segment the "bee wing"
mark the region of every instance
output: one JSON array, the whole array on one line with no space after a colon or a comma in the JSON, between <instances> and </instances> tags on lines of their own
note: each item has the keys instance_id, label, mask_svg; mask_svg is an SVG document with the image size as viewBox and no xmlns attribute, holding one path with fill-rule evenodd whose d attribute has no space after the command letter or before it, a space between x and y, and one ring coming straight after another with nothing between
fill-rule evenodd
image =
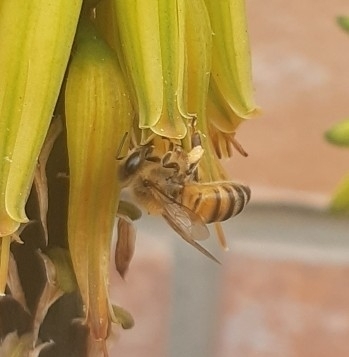
<instances>
[{"instance_id":1,"label":"bee wing","mask_svg":"<svg viewBox=\"0 0 349 357\"><path fill-rule=\"evenodd\" d=\"M172 222L171 227L176 226L180 227L181 231L185 232L187 236L193 240L204 240L208 238L210 234L208 228L199 215L194 212L187 207L183 205L178 202L173 198L167 195L156 183L152 182L148 182L148 185L152 190L154 196L158 201L162 203L163 208L163 212L166 212L168 219Z\"/></svg>"},{"instance_id":2,"label":"bee wing","mask_svg":"<svg viewBox=\"0 0 349 357\"><path fill-rule=\"evenodd\" d=\"M169 202L164 205L163 212L170 218L166 219L169 224L169 220L172 222L171 227L178 226L180 230L186 234L192 240L204 240L208 238L210 234L206 224L202 221L201 217L196 214L192 211L186 207L176 202Z\"/></svg>"},{"instance_id":3,"label":"bee wing","mask_svg":"<svg viewBox=\"0 0 349 357\"><path fill-rule=\"evenodd\" d=\"M153 193L157 200L163 204L163 208L162 215L169 225L188 243L194 247L207 257L219 264L221 264L214 256L198 243L194 240L203 240L209 238L209 231L206 225L202 220L200 216L195 213L188 208L182 205L164 193L162 189L155 183L149 181L148 186L152 189Z\"/></svg>"},{"instance_id":4,"label":"bee wing","mask_svg":"<svg viewBox=\"0 0 349 357\"><path fill-rule=\"evenodd\" d=\"M162 215L167 222L184 240L206 256L217 263L220 264L220 263L214 256L198 243L194 240L193 233L193 227L199 227L197 226L192 226L191 221L189 225L182 222L189 221L187 216L184 221L182 220L177 220L179 209L178 211L178 207L182 207L173 203L174 204L166 204L163 211ZM203 226L206 230L206 234L209 234L207 227L205 225ZM183 215L184 210L180 209L180 215ZM197 228L194 228L195 233Z\"/></svg>"}]
</instances>

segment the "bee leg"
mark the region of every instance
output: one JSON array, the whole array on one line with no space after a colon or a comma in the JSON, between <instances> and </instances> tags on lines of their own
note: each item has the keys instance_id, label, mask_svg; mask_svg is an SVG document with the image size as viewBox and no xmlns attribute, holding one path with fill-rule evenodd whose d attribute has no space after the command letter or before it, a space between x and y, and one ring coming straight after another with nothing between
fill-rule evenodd
<instances>
[{"instance_id":1,"label":"bee leg","mask_svg":"<svg viewBox=\"0 0 349 357\"><path fill-rule=\"evenodd\" d=\"M155 156L149 156L151 157L147 157L146 160L152 162L156 163L160 163L160 161L161 161L159 157Z\"/></svg>"},{"instance_id":2,"label":"bee leg","mask_svg":"<svg viewBox=\"0 0 349 357\"><path fill-rule=\"evenodd\" d=\"M190 164L190 165L187 171L186 172L186 176L190 178L192 180L197 181L199 180L198 173L198 162L196 163Z\"/></svg>"},{"instance_id":3,"label":"bee leg","mask_svg":"<svg viewBox=\"0 0 349 357\"><path fill-rule=\"evenodd\" d=\"M172 151L170 152L174 151L174 143L171 141L169 141L169 144L168 151Z\"/></svg>"},{"instance_id":4,"label":"bee leg","mask_svg":"<svg viewBox=\"0 0 349 357\"><path fill-rule=\"evenodd\" d=\"M161 162L163 167L165 168L174 169L175 173L178 173L180 169L179 164L176 162L171 160L172 155L173 157L173 152L171 151L169 151L162 157Z\"/></svg>"},{"instance_id":5,"label":"bee leg","mask_svg":"<svg viewBox=\"0 0 349 357\"><path fill-rule=\"evenodd\" d=\"M156 155L151 156L154 150L154 146L153 145L149 145L146 149L144 156L144 158L146 161L155 162L160 162L160 158Z\"/></svg>"}]
</instances>

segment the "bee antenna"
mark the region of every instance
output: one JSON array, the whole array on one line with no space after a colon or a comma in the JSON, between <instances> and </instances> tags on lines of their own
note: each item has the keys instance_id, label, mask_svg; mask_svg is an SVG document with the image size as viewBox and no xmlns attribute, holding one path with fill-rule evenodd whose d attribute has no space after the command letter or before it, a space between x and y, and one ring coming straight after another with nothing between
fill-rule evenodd
<instances>
[{"instance_id":1,"label":"bee antenna","mask_svg":"<svg viewBox=\"0 0 349 357\"><path fill-rule=\"evenodd\" d=\"M115 157L116 157L116 160L120 160L124 157L120 157L121 150L123 149L124 144L125 144L128 133L127 131L123 136L123 137L120 143Z\"/></svg>"}]
</instances>

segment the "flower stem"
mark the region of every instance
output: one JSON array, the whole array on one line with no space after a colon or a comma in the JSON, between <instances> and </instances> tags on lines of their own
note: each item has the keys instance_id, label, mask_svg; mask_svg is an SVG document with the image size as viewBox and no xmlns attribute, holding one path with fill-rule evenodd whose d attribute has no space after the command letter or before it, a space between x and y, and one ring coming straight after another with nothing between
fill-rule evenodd
<instances>
[{"instance_id":1,"label":"flower stem","mask_svg":"<svg viewBox=\"0 0 349 357\"><path fill-rule=\"evenodd\" d=\"M0 296L5 295L5 291L8 273L9 256L10 252L11 235L9 235L1 238L1 247L0 274Z\"/></svg>"}]
</instances>

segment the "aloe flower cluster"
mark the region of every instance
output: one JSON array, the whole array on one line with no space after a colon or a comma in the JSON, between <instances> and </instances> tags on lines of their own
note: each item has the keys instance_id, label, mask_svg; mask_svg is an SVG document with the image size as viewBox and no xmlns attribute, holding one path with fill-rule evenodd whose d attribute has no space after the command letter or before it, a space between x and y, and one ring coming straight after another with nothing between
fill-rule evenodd
<instances>
[{"instance_id":1,"label":"aloe flower cluster","mask_svg":"<svg viewBox=\"0 0 349 357\"><path fill-rule=\"evenodd\" d=\"M204 181L222 180L226 177L218 159L231 156L233 146L244 152L233 137L240 123L255 116L258 110L253 97L249 48L244 0L28 0L0 1L0 68L0 235L1 239L0 294L5 294L6 286L10 288L8 276L14 276L9 266L12 259L11 244L20 244L22 233L32 218L26 204L34 182L40 211L40 222L48 249L40 253L47 273L46 295L40 299L41 315L36 312L34 329L29 344L39 350L38 331L48 307L65 293L79 288L84 308L85 316L82 322L88 326L90 335L89 352L91 356L107 355L106 341L111 332L111 325L127 328L132 325L132 317L121 308L111 304L108 294L108 271L112 233L119 205L120 184L117 179L118 162L115 155L125 156L129 150L131 137L139 144L146 143L150 137L167 137L189 150L193 123L201 135L204 155L200 163L201 176ZM67 212L67 237L61 237L69 243L63 250L51 246L50 233L46 218L47 212L55 203L48 199L45 166L56 137L65 131L69 165L64 179L69 180L69 202ZM23 350L29 345L22 340Z\"/></svg>"}]
</instances>

